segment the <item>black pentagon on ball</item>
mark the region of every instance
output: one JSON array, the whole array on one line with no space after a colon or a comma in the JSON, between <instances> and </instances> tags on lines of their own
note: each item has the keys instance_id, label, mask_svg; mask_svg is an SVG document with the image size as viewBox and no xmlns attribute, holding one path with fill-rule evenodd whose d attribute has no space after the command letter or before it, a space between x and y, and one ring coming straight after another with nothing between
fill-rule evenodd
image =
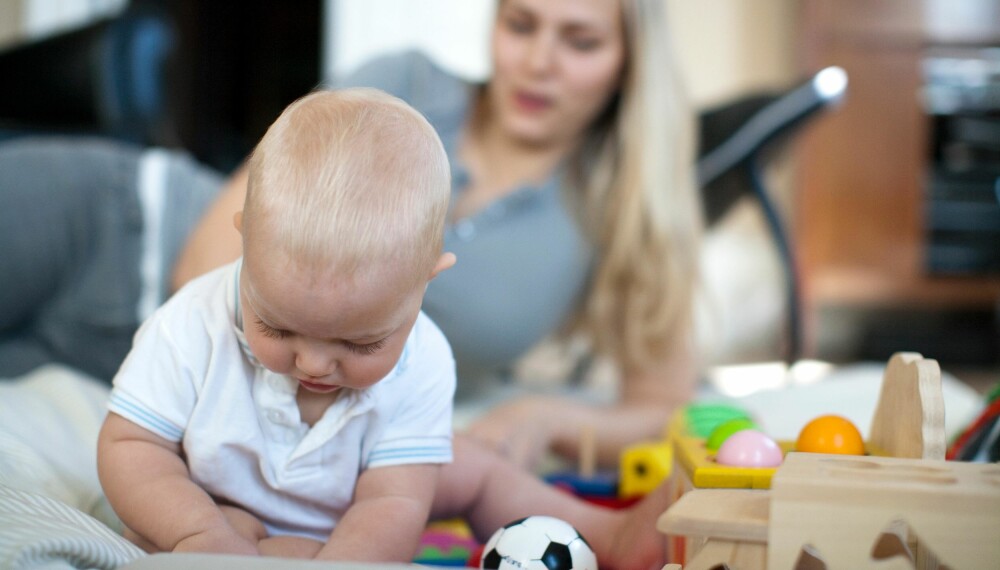
<instances>
[{"instance_id":1,"label":"black pentagon on ball","mask_svg":"<svg viewBox=\"0 0 1000 570\"><path fill-rule=\"evenodd\" d=\"M486 570L498 570L503 557L497 551L494 547L483 557L481 567Z\"/></svg>"},{"instance_id":2,"label":"black pentagon on ball","mask_svg":"<svg viewBox=\"0 0 1000 570\"><path fill-rule=\"evenodd\" d=\"M523 523L529 517L525 517L511 522L506 525L503 526L503 529L508 529L519 525Z\"/></svg>"},{"instance_id":3,"label":"black pentagon on ball","mask_svg":"<svg viewBox=\"0 0 1000 570\"><path fill-rule=\"evenodd\" d=\"M548 545L540 560L548 570L564 570L573 568L573 559L569 547L564 544L553 542Z\"/></svg>"}]
</instances>

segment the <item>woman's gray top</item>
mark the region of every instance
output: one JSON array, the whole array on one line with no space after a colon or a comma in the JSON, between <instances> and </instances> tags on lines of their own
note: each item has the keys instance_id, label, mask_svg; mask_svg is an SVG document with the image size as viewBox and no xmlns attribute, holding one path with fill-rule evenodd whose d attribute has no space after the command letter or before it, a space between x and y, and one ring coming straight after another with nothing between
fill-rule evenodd
<instances>
[{"instance_id":1,"label":"woman's gray top","mask_svg":"<svg viewBox=\"0 0 1000 570\"><path fill-rule=\"evenodd\" d=\"M586 289L594 252L564 201L561 172L555 172L540 186L524 186L469 217L449 221L445 235L445 250L457 254L457 264L430 283L422 309L439 325L451 343L458 363L459 397L475 394L486 379L504 374L508 366L531 347L566 322ZM438 132L452 164L453 203L469 183L469 174L458 158L459 141L477 87L442 70L420 53L408 52L376 59L349 76L333 82L334 87L363 86L379 88L403 99L423 114Z\"/></svg>"}]
</instances>

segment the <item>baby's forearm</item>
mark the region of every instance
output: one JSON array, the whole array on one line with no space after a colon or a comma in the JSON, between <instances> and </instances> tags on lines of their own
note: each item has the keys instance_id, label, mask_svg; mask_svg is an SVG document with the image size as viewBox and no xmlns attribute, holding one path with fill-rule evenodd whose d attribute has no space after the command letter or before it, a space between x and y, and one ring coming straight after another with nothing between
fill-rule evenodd
<instances>
[{"instance_id":1,"label":"baby's forearm","mask_svg":"<svg viewBox=\"0 0 1000 570\"><path fill-rule=\"evenodd\" d=\"M327 560L347 560L377 562L409 562L416 552L422 532L426 525L428 516L427 507L420 502L404 497L382 497L355 503L336 527L329 540L316 557Z\"/></svg>"},{"instance_id":2,"label":"baby's forearm","mask_svg":"<svg viewBox=\"0 0 1000 570\"><path fill-rule=\"evenodd\" d=\"M249 553L257 551L252 544L235 533L211 497L191 480L177 445L160 439L125 419L112 413L106 420L99 439L98 466L101 483L111 505L127 527L161 551L171 551L177 549L237 553Z\"/></svg>"},{"instance_id":3,"label":"baby's forearm","mask_svg":"<svg viewBox=\"0 0 1000 570\"><path fill-rule=\"evenodd\" d=\"M192 551L247 553L248 541L240 539L239 535L230 526L210 497L185 477L162 477L154 478L112 493L115 498L109 500L126 525L161 551L185 550Z\"/></svg>"}]
</instances>

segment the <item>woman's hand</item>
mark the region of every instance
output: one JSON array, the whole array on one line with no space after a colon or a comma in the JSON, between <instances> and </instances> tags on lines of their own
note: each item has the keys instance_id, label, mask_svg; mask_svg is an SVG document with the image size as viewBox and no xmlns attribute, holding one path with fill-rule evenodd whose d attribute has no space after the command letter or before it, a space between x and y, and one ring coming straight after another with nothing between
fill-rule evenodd
<instances>
[{"instance_id":1,"label":"woman's hand","mask_svg":"<svg viewBox=\"0 0 1000 570\"><path fill-rule=\"evenodd\" d=\"M530 470L536 467L549 449L557 434L559 418L563 416L559 409L566 404L554 398L538 397L526 397L496 407L479 419L466 430L466 435L509 459L513 463Z\"/></svg>"}]
</instances>

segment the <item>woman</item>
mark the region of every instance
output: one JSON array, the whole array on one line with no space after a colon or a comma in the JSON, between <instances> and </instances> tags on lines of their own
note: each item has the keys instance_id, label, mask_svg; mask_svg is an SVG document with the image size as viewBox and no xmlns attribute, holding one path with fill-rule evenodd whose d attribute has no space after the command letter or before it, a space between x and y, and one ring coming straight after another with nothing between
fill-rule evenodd
<instances>
[{"instance_id":1,"label":"woman","mask_svg":"<svg viewBox=\"0 0 1000 570\"><path fill-rule=\"evenodd\" d=\"M484 85L469 85L441 70L420 54L404 54L374 62L336 85L369 85L395 93L425 114L441 135L453 164L454 191L445 250L456 253L459 264L431 284L423 308L450 338L459 368L459 401L504 374L516 359L549 334L584 333L596 354L611 358L621 375L619 398L613 405L595 406L567 396L523 396L499 405L469 427L467 434L529 467L548 449L573 457L584 429L597 429L598 459L613 464L624 445L658 436L671 411L691 397L696 368L690 329L701 219L693 182L693 119L677 86L661 0L501 0L491 39L493 76ZM239 255L239 240L229 221L242 203L247 178L240 171L202 221L181 256L173 277L176 286Z\"/></svg>"}]
</instances>

